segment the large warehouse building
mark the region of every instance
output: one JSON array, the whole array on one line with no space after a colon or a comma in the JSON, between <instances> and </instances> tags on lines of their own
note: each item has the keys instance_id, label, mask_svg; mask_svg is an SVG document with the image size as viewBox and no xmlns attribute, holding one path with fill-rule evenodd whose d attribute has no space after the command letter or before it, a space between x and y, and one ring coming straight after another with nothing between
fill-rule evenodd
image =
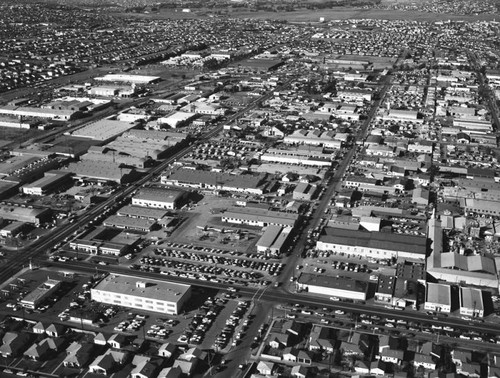
<instances>
[{"instance_id":1,"label":"large warehouse building","mask_svg":"<svg viewBox=\"0 0 500 378\"><path fill-rule=\"evenodd\" d=\"M330 227L324 229L324 234L322 234L316 244L316 248L321 251L335 251L352 255L385 259L398 258L417 260L424 260L426 256L427 246L427 239L424 237L398 234L386 232L371 232L359 230L352 230Z\"/></svg>"},{"instance_id":2,"label":"large warehouse building","mask_svg":"<svg viewBox=\"0 0 500 378\"><path fill-rule=\"evenodd\" d=\"M182 284L157 280L140 278L131 276L110 274L91 289L91 299L103 303L122 306L136 309L173 315L179 314L185 302L190 298L191 290L191 286Z\"/></svg>"},{"instance_id":3,"label":"large warehouse building","mask_svg":"<svg viewBox=\"0 0 500 378\"><path fill-rule=\"evenodd\" d=\"M51 172L46 172L44 177L32 183L25 185L21 188L24 194L37 195L41 196L46 194L52 191L63 188L67 184L71 182L71 172L53 171L49 171Z\"/></svg>"},{"instance_id":4,"label":"large warehouse building","mask_svg":"<svg viewBox=\"0 0 500 378\"><path fill-rule=\"evenodd\" d=\"M187 193L183 191L169 189L163 188L142 188L132 199L132 205L136 206L157 208L174 210L179 207L179 205Z\"/></svg>"},{"instance_id":5,"label":"large warehouse building","mask_svg":"<svg viewBox=\"0 0 500 378\"><path fill-rule=\"evenodd\" d=\"M96 77L94 80L104 82L120 82L124 83L143 84L148 84L158 82L162 78L155 76L136 75L120 74L108 74L102 77Z\"/></svg>"},{"instance_id":6,"label":"large warehouse building","mask_svg":"<svg viewBox=\"0 0 500 378\"><path fill-rule=\"evenodd\" d=\"M12 206L2 206L0 209L0 218L15 221L19 221L28 223L33 224L36 226L50 220L52 213L51 209L43 209L27 208Z\"/></svg>"}]
</instances>

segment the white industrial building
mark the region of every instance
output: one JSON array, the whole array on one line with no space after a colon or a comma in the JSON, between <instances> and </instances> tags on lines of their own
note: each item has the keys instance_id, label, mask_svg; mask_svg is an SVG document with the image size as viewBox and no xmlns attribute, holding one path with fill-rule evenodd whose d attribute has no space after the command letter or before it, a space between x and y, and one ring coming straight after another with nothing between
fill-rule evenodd
<instances>
[{"instance_id":1,"label":"white industrial building","mask_svg":"<svg viewBox=\"0 0 500 378\"><path fill-rule=\"evenodd\" d=\"M230 223L243 224L254 226L262 227L270 225L276 225L284 227L294 227L298 219L298 215L293 213L288 213L252 207L234 207L230 208L222 214L222 221Z\"/></svg>"},{"instance_id":2,"label":"white industrial building","mask_svg":"<svg viewBox=\"0 0 500 378\"><path fill-rule=\"evenodd\" d=\"M331 297L332 300L343 299L355 300L362 301L366 300L368 287L367 282L353 279L349 277L339 276L334 276L318 275L307 273L301 273L296 282L298 291L306 291L310 293L319 294Z\"/></svg>"},{"instance_id":3,"label":"white industrial building","mask_svg":"<svg viewBox=\"0 0 500 378\"><path fill-rule=\"evenodd\" d=\"M168 209L172 210L177 208L181 200L185 197L186 193L182 191L160 188L142 188L132 199L132 205L144 207L150 207L155 208Z\"/></svg>"},{"instance_id":4,"label":"white industrial building","mask_svg":"<svg viewBox=\"0 0 500 378\"><path fill-rule=\"evenodd\" d=\"M0 107L0 114L1 114L19 117L27 117L47 119L66 121L72 119L79 111L67 110L50 109L40 108L24 107L8 106Z\"/></svg>"},{"instance_id":5,"label":"white industrial building","mask_svg":"<svg viewBox=\"0 0 500 378\"><path fill-rule=\"evenodd\" d=\"M191 290L191 286L187 285L164 281L149 279L145 279L131 276L110 274L97 284L91 291L91 299L95 301L112 305L117 305L135 309L173 315L179 314L185 302L190 298Z\"/></svg>"},{"instance_id":6,"label":"white industrial building","mask_svg":"<svg viewBox=\"0 0 500 378\"><path fill-rule=\"evenodd\" d=\"M370 257L382 259L400 258L421 261L425 259L427 248L427 239L423 237L411 235L398 234L386 232L372 232L360 230L352 230L340 228L327 227L319 238L316 244L316 248L321 251L332 251L349 255L361 256L364 258ZM365 222L367 226L370 224Z\"/></svg>"},{"instance_id":7,"label":"white industrial building","mask_svg":"<svg viewBox=\"0 0 500 378\"><path fill-rule=\"evenodd\" d=\"M119 74L108 74L102 77L96 77L95 79L96 81L111 82L120 82L138 84L148 84L160 81L160 77L154 76L135 75Z\"/></svg>"}]
</instances>

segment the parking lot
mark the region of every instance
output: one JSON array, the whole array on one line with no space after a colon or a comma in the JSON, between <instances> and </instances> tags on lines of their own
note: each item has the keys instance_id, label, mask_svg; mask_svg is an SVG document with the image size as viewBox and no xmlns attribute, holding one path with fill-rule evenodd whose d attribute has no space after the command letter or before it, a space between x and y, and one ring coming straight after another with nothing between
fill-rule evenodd
<instances>
[{"instance_id":1,"label":"parking lot","mask_svg":"<svg viewBox=\"0 0 500 378\"><path fill-rule=\"evenodd\" d=\"M148 271L166 275L196 279L204 281L221 282L232 284L264 286L269 284L273 278L279 275L285 265L277 260L272 260L265 256L249 253L238 252L231 250L203 247L190 244L183 244L167 242L158 246L152 246L143 251L138 257L130 261L130 269Z\"/></svg>"}]
</instances>

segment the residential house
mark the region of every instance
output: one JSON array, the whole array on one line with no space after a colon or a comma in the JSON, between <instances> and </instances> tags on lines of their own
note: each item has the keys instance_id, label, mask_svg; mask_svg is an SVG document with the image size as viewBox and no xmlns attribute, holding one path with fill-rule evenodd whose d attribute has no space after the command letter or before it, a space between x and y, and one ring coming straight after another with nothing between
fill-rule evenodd
<instances>
[{"instance_id":1,"label":"residential house","mask_svg":"<svg viewBox=\"0 0 500 378\"><path fill-rule=\"evenodd\" d=\"M283 353L283 357L282 357L284 361L292 362L296 362L302 364L309 365L312 363L312 359L306 351L297 349L292 347L288 347L284 349Z\"/></svg>"},{"instance_id":2,"label":"residential house","mask_svg":"<svg viewBox=\"0 0 500 378\"><path fill-rule=\"evenodd\" d=\"M354 369L356 373L363 374L369 374L370 372L370 363L363 360L356 360L354 364Z\"/></svg>"},{"instance_id":3,"label":"residential house","mask_svg":"<svg viewBox=\"0 0 500 378\"><path fill-rule=\"evenodd\" d=\"M452 361L457 367L457 368L462 366L463 364L470 363L472 360L472 353L471 351L457 350L455 349L451 351L451 355Z\"/></svg>"},{"instance_id":4,"label":"residential house","mask_svg":"<svg viewBox=\"0 0 500 378\"><path fill-rule=\"evenodd\" d=\"M105 375L109 375L113 372L117 370L126 363L129 357L128 353L120 351L108 349L104 354L100 355L90 364L89 369L90 372L93 373Z\"/></svg>"},{"instance_id":5,"label":"residential house","mask_svg":"<svg viewBox=\"0 0 500 378\"><path fill-rule=\"evenodd\" d=\"M189 361L181 360L177 359L176 361L175 359L173 366L171 367L175 368L180 369L183 374L189 376L193 373L198 363L198 359L194 359Z\"/></svg>"},{"instance_id":6,"label":"residential house","mask_svg":"<svg viewBox=\"0 0 500 378\"><path fill-rule=\"evenodd\" d=\"M173 354L177 351L177 347L175 344L169 343L165 343L161 345L158 351L158 355L160 356L168 359L172 357Z\"/></svg>"},{"instance_id":7,"label":"residential house","mask_svg":"<svg viewBox=\"0 0 500 378\"><path fill-rule=\"evenodd\" d=\"M168 367L161 370L157 378L181 378L182 374L183 374L181 369L178 367Z\"/></svg>"},{"instance_id":8,"label":"residential house","mask_svg":"<svg viewBox=\"0 0 500 378\"><path fill-rule=\"evenodd\" d=\"M344 356L357 356L361 357L363 356L363 352L360 347L359 345L346 341L342 341L340 348L341 351Z\"/></svg>"},{"instance_id":9,"label":"residential house","mask_svg":"<svg viewBox=\"0 0 500 378\"><path fill-rule=\"evenodd\" d=\"M274 332L270 334L268 344L274 349L278 349L283 348L288 346L289 342L289 334L285 334Z\"/></svg>"},{"instance_id":10,"label":"residential house","mask_svg":"<svg viewBox=\"0 0 500 378\"><path fill-rule=\"evenodd\" d=\"M32 345L23 353L24 357L31 359L35 361L40 361L44 359L50 351L50 349L47 343L36 343Z\"/></svg>"},{"instance_id":11,"label":"residential house","mask_svg":"<svg viewBox=\"0 0 500 378\"><path fill-rule=\"evenodd\" d=\"M52 323L47 327L45 331L48 336L53 337L61 337L66 331L66 326L59 324Z\"/></svg>"},{"instance_id":12,"label":"residential house","mask_svg":"<svg viewBox=\"0 0 500 378\"><path fill-rule=\"evenodd\" d=\"M500 367L496 366L488 366L488 369L487 378L499 378L500 376Z\"/></svg>"},{"instance_id":13,"label":"residential house","mask_svg":"<svg viewBox=\"0 0 500 378\"><path fill-rule=\"evenodd\" d=\"M436 366L436 364L434 361L432 356L419 353L415 353L413 363L413 364L417 369L420 365L421 366L425 369L431 370L435 370Z\"/></svg>"},{"instance_id":14,"label":"residential house","mask_svg":"<svg viewBox=\"0 0 500 378\"><path fill-rule=\"evenodd\" d=\"M128 344L128 337L122 334L114 334L108 339L107 343L113 348L117 349L121 349Z\"/></svg>"},{"instance_id":15,"label":"residential house","mask_svg":"<svg viewBox=\"0 0 500 378\"><path fill-rule=\"evenodd\" d=\"M309 377L309 369L306 367L302 365L297 365L293 367L292 366L291 375L292 377L297 378L305 378Z\"/></svg>"},{"instance_id":16,"label":"residential house","mask_svg":"<svg viewBox=\"0 0 500 378\"><path fill-rule=\"evenodd\" d=\"M395 349L405 350L407 346L406 341L402 338L394 337L386 335L383 335L379 337L379 354L381 354L384 349Z\"/></svg>"},{"instance_id":17,"label":"residential house","mask_svg":"<svg viewBox=\"0 0 500 378\"><path fill-rule=\"evenodd\" d=\"M51 351L58 352L61 348L65 341L61 338L46 338L38 343L34 344L24 352L24 356L33 360L39 361L45 359Z\"/></svg>"},{"instance_id":18,"label":"residential house","mask_svg":"<svg viewBox=\"0 0 500 378\"><path fill-rule=\"evenodd\" d=\"M67 367L80 368L84 367L89 362L92 355L94 349L94 345L89 343L81 343L74 341L66 350L67 355L63 361L63 365Z\"/></svg>"},{"instance_id":19,"label":"residential house","mask_svg":"<svg viewBox=\"0 0 500 378\"><path fill-rule=\"evenodd\" d=\"M132 363L134 366L130 374L132 378L150 378L155 377L159 369L159 365L154 361L153 361L148 357L136 355L134 358Z\"/></svg>"},{"instance_id":20,"label":"residential house","mask_svg":"<svg viewBox=\"0 0 500 378\"><path fill-rule=\"evenodd\" d=\"M37 334L41 334L45 333L45 331L48 326L48 324L41 321L40 321L34 325L32 329L33 333Z\"/></svg>"},{"instance_id":21,"label":"residential house","mask_svg":"<svg viewBox=\"0 0 500 378\"><path fill-rule=\"evenodd\" d=\"M461 367L457 367L457 373L461 374L468 377L475 378L480 378L481 374L481 365L478 363L463 363Z\"/></svg>"},{"instance_id":22,"label":"residential house","mask_svg":"<svg viewBox=\"0 0 500 378\"><path fill-rule=\"evenodd\" d=\"M301 333L303 328L303 323L300 323L293 320L291 320L285 322L282 327L282 330L292 335L296 336L300 336Z\"/></svg>"},{"instance_id":23,"label":"residential house","mask_svg":"<svg viewBox=\"0 0 500 378\"><path fill-rule=\"evenodd\" d=\"M205 352L198 348L189 348L185 353L181 354L175 362L174 361L173 367L179 367L183 373L183 374L187 375L191 375L198 365L200 361L206 359L206 352Z\"/></svg>"},{"instance_id":24,"label":"residential house","mask_svg":"<svg viewBox=\"0 0 500 378\"><path fill-rule=\"evenodd\" d=\"M441 359L442 350L443 350L442 346L433 342L430 341L423 343L420 349L420 353L425 355L429 355L437 359Z\"/></svg>"},{"instance_id":25,"label":"residential house","mask_svg":"<svg viewBox=\"0 0 500 378\"><path fill-rule=\"evenodd\" d=\"M94 344L99 345L107 345L107 337L102 333L98 333L94 338Z\"/></svg>"},{"instance_id":26,"label":"residential house","mask_svg":"<svg viewBox=\"0 0 500 378\"><path fill-rule=\"evenodd\" d=\"M370 374L384 376L382 375L386 375L386 371L388 371L388 364L385 362L381 360L377 360L370 363Z\"/></svg>"},{"instance_id":27,"label":"residential house","mask_svg":"<svg viewBox=\"0 0 500 378\"><path fill-rule=\"evenodd\" d=\"M272 375L275 368L275 363L266 361L259 361L257 368L258 373L262 374L263 375Z\"/></svg>"},{"instance_id":28,"label":"residential house","mask_svg":"<svg viewBox=\"0 0 500 378\"><path fill-rule=\"evenodd\" d=\"M391 362L389 363L399 364L403 361L404 361L405 352L403 350L393 349L389 349L385 348L380 355L380 359L385 362Z\"/></svg>"},{"instance_id":29,"label":"residential house","mask_svg":"<svg viewBox=\"0 0 500 378\"><path fill-rule=\"evenodd\" d=\"M310 333L309 342L309 350L312 351L319 350L324 351L328 353L333 353L335 346L334 330L328 327L324 327L315 325Z\"/></svg>"},{"instance_id":30,"label":"residential house","mask_svg":"<svg viewBox=\"0 0 500 378\"><path fill-rule=\"evenodd\" d=\"M6 332L2 339L3 344L0 347L0 354L4 357L14 357L19 356L22 352L26 350L30 343L31 336L26 333Z\"/></svg>"}]
</instances>

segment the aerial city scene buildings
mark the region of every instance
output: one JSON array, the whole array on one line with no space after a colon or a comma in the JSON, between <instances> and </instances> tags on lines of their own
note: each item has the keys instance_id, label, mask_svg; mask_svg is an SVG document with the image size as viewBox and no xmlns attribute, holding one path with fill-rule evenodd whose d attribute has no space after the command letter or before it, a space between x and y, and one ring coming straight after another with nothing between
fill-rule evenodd
<instances>
[{"instance_id":1,"label":"aerial city scene buildings","mask_svg":"<svg viewBox=\"0 0 500 378\"><path fill-rule=\"evenodd\" d=\"M22 376L41 377L182 378L447 377L500 377L500 25L498 0L202 0L25 0L0 3L0 378Z\"/></svg>"}]
</instances>

